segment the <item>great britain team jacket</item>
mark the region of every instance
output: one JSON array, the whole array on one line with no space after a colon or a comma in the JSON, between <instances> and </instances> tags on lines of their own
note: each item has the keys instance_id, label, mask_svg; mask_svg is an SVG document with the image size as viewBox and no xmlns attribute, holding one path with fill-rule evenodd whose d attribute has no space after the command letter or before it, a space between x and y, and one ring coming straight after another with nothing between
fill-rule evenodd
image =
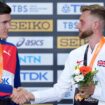
<instances>
[{"instance_id":1,"label":"great britain team jacket","mask_svg":"<svg viewBox=\"0 0 105 105\"><path fill-rule=\"evenodd\" d=\"M2 82L0 84L0 97L4 97L10 95L12 92L13 88L16 88L21 86L20 79L20 66L19 62L18 53L16 46L14 46L14 45L10 43L5 41L6 40L0 40L1 47L0 50L2 50L3 64L3 69L2 78Z\"/></svg>"}]
</instances>

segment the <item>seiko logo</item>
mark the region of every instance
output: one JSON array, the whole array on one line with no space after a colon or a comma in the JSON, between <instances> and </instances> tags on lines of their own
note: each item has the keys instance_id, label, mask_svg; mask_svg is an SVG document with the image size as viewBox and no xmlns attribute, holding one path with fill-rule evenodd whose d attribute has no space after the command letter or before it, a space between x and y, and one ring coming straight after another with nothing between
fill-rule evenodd
<instances>
[{"instance_id":1,"label":"seiko logo","mask_svg":"<svg viewBox=\"0 0 105 105\"><path fill-rule=\"evenodd\" d=\"M30 32L31 31L35 32L36 30L36 32L41 31L47 31L45 32L49 31L53 31L53 20L13 20L11 23L11 27L10 31L26 31Z\"/></svg>"},{"instance_id":2,"label":"seiko logo","mask_svg":"<svg viewBox=\"0 0 105 105\"><path fill-rule=\"evenodd\" d=\"M86 43L88 41L84 40L80 40L78 36L64 36L66 37L61 36L63 37L58 37L57 40L57 44L58 48L76 48Z\"/></svg>"}]
</instances>

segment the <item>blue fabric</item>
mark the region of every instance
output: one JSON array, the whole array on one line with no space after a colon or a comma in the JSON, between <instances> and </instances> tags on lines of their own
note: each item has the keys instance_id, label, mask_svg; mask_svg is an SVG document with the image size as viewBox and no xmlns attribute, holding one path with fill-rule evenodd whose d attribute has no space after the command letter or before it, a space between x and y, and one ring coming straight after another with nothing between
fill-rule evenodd
<instances>
[{"instance_id":1,"label":"blue fabric","mask_svg":"<svg viewBox=\"0 0 105 105\"><path fill-rule=\"evenodd\" d=\"M13 89L14 88L10 85L0 83L0 92L11 93L12 93Z\"/></svg>"},{"instance_id":2,"label":"blue fabric","mask_svg":"<svg viewBox=\"0 0 105 105\"><path fill-rule=\"evenodd\" d=\"M16 71L15 73L14 82L14 87L16 88L21 86L20 75L20 65L19 60L18 53L17 51L17 55L16 68L15 72Z\"/></svg>"}]
</instances>

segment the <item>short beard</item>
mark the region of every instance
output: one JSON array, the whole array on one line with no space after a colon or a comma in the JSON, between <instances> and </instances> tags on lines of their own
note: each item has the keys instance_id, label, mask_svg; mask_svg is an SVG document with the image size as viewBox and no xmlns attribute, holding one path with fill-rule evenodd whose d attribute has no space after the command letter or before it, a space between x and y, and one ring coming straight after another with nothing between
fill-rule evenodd
<instances>
[{"instance_id":1,"label":"short beard","mask_svg":"<svg viewBox=\"0 0 105 105\"><path fill-rule=\"evenodd\" d=\"M93 34L93 31L92 30L88 30L86 31L85 31L79 34L80 39L83 39L87 38Z\"/></svg>"}]
</instances>

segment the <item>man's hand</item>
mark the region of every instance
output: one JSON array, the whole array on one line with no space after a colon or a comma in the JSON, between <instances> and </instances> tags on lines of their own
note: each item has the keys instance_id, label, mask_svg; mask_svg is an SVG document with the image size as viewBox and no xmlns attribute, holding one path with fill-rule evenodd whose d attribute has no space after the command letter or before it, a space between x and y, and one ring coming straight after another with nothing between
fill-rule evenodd
<instances>
[{"instance_id":1,"label":"man's hand","mask_svg":"<svg viewBox=\"0 0 105 105\"><path fill-rule=\"evenodd\" d=\"M35 99L32 93L29 92L21 87L18 88L13 90L13 92L11 96L10 96L13 102L17 103L18 104L23 104L30 101L30 100L34 100Z\"/></svg>"},{"instance_id":2,"label":"man's hand","mask_svg":"<svg viewBox=\"0 0 105 105\"><path fill-rule=\"evenodd\" d=\"M84 86L79 89L79 91L80 95L84 97L84 95L86 99L87 98L93 94L94 92L95 86L92 82L90 85Z\"/></svg>"},{"instance_id":3,"label":"man's hand","mask_svg":"<svg viewBox=\"0 0 105 105\"><path fill-rule=\"evenodd\" d=\"M92 82L90 85L81 87L79 89L79 93L76 94L75 99L79 101L80 101L89 97L94 93L95 86Z\"/></svg>"}]
</instances>

